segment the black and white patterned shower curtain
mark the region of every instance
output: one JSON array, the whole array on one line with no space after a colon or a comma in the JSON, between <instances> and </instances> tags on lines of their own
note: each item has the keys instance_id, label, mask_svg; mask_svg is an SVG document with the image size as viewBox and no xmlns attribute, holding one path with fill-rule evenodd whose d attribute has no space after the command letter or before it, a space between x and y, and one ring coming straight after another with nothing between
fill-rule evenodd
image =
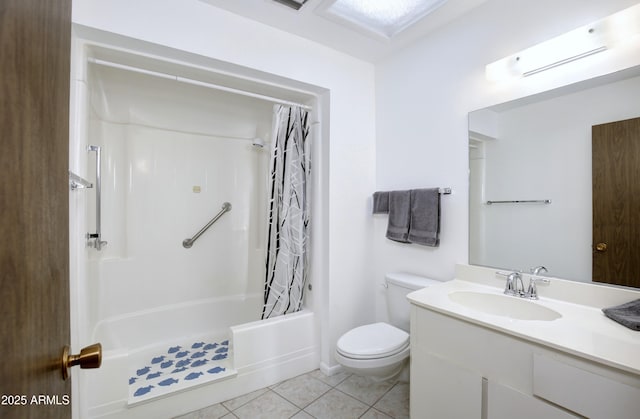
<instances>
[{"instance_id":1,"label":"black and white patterned shower curtain","mask_svg":"<svg viewBox=\"0 0 640 419\"><path fill-rule=\"evenodd\" d=\"M308 273L308 245L309 205L308 184L310 172L308 112L300 107L277 105L274 110L274 139L271 152L270 178L266 273L262 319L300 311Z\"/></svg>"}]
</instances>

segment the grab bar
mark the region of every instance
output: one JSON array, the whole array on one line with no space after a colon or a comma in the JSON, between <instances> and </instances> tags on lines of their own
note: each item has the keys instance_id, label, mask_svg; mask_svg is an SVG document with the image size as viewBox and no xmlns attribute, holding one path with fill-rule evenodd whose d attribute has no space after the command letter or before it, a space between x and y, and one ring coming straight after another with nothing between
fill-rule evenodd
<instances>
[{"instance_id":1,"label":"grab bar","mask_svg":"<svg viewBox=\"0 0 640 419\"><path fill-rule=\"evenodd\" d=\"M96 152L96 179L95 183L96 195L96 233L87 233L86 237L87 237L88 246L93 247L100 252L103 246L107 245L107 242L101 240L101 147L99 146L91 145L87 147L87 152Z\"/></svg>"},{"instance_id":2,"label":"grab bar","mask_svg":"<svg viewBox=\"0 0 640 419\"><path fill-rule=\"evenodd\" d=\"M182 243L183 247L187 248L191 248L194 242L212 225L225 213L231 210L232 206L229 202L224 202L221 211L210 221L200 230L191 238L184 239Z\"/></svg>"}]
</instances>

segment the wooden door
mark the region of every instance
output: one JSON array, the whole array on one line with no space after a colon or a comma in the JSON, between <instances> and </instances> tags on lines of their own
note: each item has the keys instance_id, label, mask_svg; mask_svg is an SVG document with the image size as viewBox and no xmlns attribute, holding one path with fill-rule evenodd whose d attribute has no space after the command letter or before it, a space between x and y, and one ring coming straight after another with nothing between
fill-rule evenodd
<instances>
[{"instance_id":1,"label":"wooden door","mask_svg":"<svg viewBox=\"0 0 640 419\"><path fill-rule=\"evenodd\" d=\"M640 117L627 120L592 126L592 178L593 200L593 281L629 286L640 287Z\"/></svg>"},{"instance_id":2,"label":"wooden door","mask_svg":"<svg viewBox=\"0 0 640 419\"><path fill-rule=\"evenodd\" d=\"M0 333L1 350L0 375L0 418L67 418L71 416L70 383L61 379L60 361L64 345L69 344L69 282L68 173L71 0L0 0L0 315L2 326Z\"/></svg>"}]
</instances>

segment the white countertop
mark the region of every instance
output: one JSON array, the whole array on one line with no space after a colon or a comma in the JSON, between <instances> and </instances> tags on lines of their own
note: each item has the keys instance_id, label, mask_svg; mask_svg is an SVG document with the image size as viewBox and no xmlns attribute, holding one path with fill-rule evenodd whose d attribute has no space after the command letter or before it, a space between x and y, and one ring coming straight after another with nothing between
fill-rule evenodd
<instances>
[{"instance_id":1,"label":"white countertop","mask_svg":"<svg viewBox=\"0 0 640 419\"><path fill-rule=\"evenodd\" d=\"M488 268L480 268L479 275L474 275L474 270L464 265L458 272L464 279L456 279L413 292L408 295L410 302L418 306L485 327L502 332L632 373L640 375L640 332L629 329L609 319L602 312L600 308L610 306L613 300L616 304L640 298L640 292L624 290L612 290L616 297L603 297L603 304L598 304L592 286L597 290L603 288L597 285L585 284L574 284L569 281L551 278L551 284L547 286L539 286L540 299L534 302L563 314L561 318L549 321L527 320L519 320L497 315L487 314L452 301L449 297L450 292L467 291L503 295L504 282L495 279L495 286L486 284L494 280L487 280ZM561 290L559 296L564 296L569 288L577 287L568 295L589 294L589 298L578 295L572 299L587 303L577 303L558 298L547 297L541 294L553 294L554 284ZM525 287L528 281L528 274L525 278ZM490 271L495 277L495 269Z\"/></svg>"}]
</instances>

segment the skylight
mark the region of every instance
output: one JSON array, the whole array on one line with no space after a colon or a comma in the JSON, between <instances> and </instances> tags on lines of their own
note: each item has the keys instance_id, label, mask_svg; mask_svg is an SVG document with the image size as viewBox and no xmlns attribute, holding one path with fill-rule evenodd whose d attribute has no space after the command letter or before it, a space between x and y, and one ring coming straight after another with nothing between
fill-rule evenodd
<instances>
[{"instance_id":1,"label":"skylight","mask_svg":"<svg viewBox=\"0 0 640 419\"><path fill-rule=\"evenodd\" d=\"M325 10L326 15L344 20L360 28L388 39L399 33L443 4L447 0L331 0Z\"/></svg>"}]
</instances>

